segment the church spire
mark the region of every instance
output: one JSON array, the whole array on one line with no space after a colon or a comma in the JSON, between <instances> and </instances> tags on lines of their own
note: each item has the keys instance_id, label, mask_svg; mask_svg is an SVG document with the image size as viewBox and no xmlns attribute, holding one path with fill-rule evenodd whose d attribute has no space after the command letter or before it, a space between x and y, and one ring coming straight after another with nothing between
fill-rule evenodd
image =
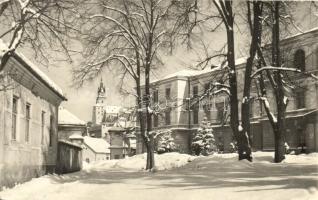
<instances>
[{"instance_id":1,"label":"church spire","mask_svg":"<svg viewBox=\"0 0 318 200\"><path fill-rule=\"evenodd\" d=\"M97 92L97 96L96 103L101 103L103 104L106 98L106 90L104 85L103 82L102 78L101 78L99 86Z\"/></svg>"},{"instance_id":2,"label":"church spire","mask_svg":"<svg viewBox=\"0 0 318 200\"><path fill-rule=\"evenodd\" d=\"M105 93L106 89L105 91L105 87L103 83L102 77L101 76L100 84L98 88L98 93Z\"/></svg>"}]
</instances>

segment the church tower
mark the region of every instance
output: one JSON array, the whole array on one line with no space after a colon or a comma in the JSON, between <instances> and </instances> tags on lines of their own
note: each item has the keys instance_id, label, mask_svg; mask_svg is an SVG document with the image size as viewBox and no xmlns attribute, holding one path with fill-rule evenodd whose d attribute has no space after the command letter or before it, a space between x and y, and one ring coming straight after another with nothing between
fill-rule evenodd
<instances>
[{"instance_id":1,"label":"church tower","mask_svg":"<svg viewBox=\"0 0 318 200\"><path fill-rule=\"evenodd\" d=\"M93 124L101 124L104 113L104 107L106 103L106 90L102 80L101 78L100 84L98 88L97 93L96 103L93 107L93 113L92 120Z\"/></svg>"},{"instance_id":2,"label":"church tower","mask_svg":"<svg viewBox=\"0 0 318 200\"><path fill-rule=\"evenodd\" d=\"M97 92L96 104L104 104L106 99L106 90L102 80L102 78L99 86Z\"/></svg>"}]
</instances>

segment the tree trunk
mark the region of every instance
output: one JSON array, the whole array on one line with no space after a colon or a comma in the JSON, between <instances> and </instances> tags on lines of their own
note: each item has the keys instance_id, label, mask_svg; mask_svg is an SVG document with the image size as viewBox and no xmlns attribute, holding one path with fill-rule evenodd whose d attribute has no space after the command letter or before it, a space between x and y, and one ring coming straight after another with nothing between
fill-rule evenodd
<instances>
[{"instance_id":1,"label":"tree trunk","mask_svg":"<svg viewBox=\"0 0 318 200\"><path fill-rule=\"evenodd\" d=\"M285 159L284 138L285 140L285 118L286 104L284 101L284 91L283 84L282 75L280 71L274 72L274 76L276 83L275 95L276 99L277 113L277 122L275 130L274 128L275 146L275 156L274 160L276 163L280 162ZM275 0L274 4L273 33L272 38L272 61L274 67L280 67L281 65L280 51L279 46L280 48L279 25L279 10L280 2Z\"/></svg>"},{"instance_id":2,"label":"tree trunk","mask_svg":"<svg viewBox=\"0 0 318 200\"><path fill-rule=\"evenodd\" d=\"M149 170L153 169L155 165L154 160L154 137L152 133L151 135L152 123L152 113L149 112L150 102L150 65L147 64L146 66L145 73L145 83L146 109L146 116L147 130L146 128L147 135L149 140L147 144L147 162L146 169Z\"/></svg>"},{"instance_id":3,"label":"tree trunk","mask_svg":"<svg viewBox=\"0 0 318 200\"><path fill-rule=\"evenodd\" d=\"M143 148L144 150L144 146L146 147L147 157L149 154L149 141L147 136L146 127L146 117L144 112L143 111L143 98L140 85L141 85L140 79L141 81L141 67L139 59L139 55L137 51L136 53L137 67L137 78L134 80L136 80L137 96L138 114L140 127L140 132L142 137L143 143L142 149ZM146 168L147 170L148 162L148 157L147 160Z\"/></svg>"},{"instance_id":4,"label":"tree trunk","mask_svg":"<svg viewBox=\"0 0 318 200\"><path fill-rule=\"evenodd\" d=\"M262 15L261 2L253 2L253 24L251 20L250 22L252 39L250 49L249 57L246 64L245 70L244 83L243 96L241 112L242 119L242 130L240 131L240 135L244 135L246 136L242 138L246 149L247 155L247 159L251 161L252 161L251 151L250 122L250 105L251 101L250 94L252 80L251 75L254 62L254 60L257 50L257 46L261 37L261 20L260 16ZM251 14L249 11L249 19L251 19ZM249 1L248 3L247 1L248 5L249 7Z\"/></svg>"},{"instance_id":5,"label":"tree trunk","mask_svg":"<svg viewBox=\"0 0 318 200\"><path fill-rule=\"evenodd\" d=\"M230 118L230 124L234 135L237 142L238 148L239 160L246 159L252 161L251 154L251 150L249 146L247 135L239 133L239 119L238 102L237 83L236 70L235 61L235 57L234 34L233 29L234 21L234 17L232 11L232 1L225 1L225 5L227 9L228 14L227 19L227 44L228 42L227 49L227 58L229 70L229 75L230 97L230 107L231 111Z\"/></svg>"}]
</instances>

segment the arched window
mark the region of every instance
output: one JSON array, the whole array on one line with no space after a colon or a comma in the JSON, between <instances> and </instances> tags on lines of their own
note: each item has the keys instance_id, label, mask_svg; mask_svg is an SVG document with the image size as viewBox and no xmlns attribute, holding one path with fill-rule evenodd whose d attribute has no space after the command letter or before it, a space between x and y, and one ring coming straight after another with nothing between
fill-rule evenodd
<instances>
[{"instance_id":1,"label":"arched window","mask_svg":"<svg viewBox=\"0 0 318 200\"><path fill-rule=\"evenodd\" d=\"M299 49L295 52L294 57L294 64L295 68L302 70L300 71L305 71L305 54L304 50L300 49Z\"/></svg>"}]
</instances>

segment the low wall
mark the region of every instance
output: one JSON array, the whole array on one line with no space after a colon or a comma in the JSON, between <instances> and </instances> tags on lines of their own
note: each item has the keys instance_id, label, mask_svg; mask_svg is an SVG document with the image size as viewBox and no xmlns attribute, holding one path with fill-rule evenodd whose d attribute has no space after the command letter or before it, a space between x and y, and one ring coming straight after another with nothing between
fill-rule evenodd
<instances>
[{"instance_id":1,"label":"low wall","mask_svg":"<svg viewBox=\"0 0 318 200\"><path fill-rule=\"evenodd\" d=\"M64 173L68 173L78 171L80 171L82 167L82 147L76 144L66 141L61 141L61 139L58 143L58 148L57 161L56 172L60 174Z\"/></svg>"}]
</instances>

